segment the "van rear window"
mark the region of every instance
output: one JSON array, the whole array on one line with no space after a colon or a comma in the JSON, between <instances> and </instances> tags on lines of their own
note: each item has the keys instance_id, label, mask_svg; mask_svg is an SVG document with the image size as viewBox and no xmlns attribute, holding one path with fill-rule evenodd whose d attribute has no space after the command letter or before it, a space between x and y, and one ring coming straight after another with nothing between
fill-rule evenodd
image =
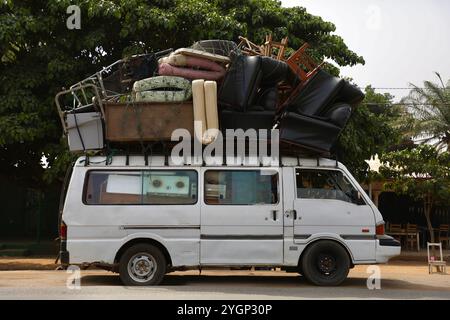
<instances>
[{"instance_id":1,"label":"van rear window","mask_svg":"<svg viewBox=\"0 0 450 320\"><path fill-rule=\"evenodd\" d=\"M205 174L205 203L209 205L247 205L270 204L274 204L278 203L278 173L273 170L208 170Z\"/></svg>"},{"instance_id":2,"label":"van rear window","mask_svg":"<svg viewBox=\"0 0 450 320\"><path fill-rule=\"evenodd\" d=\"M86 178L83 202L88 205L160 205L195 204L197 201L197 172L193 170L158 170L114 171L103 171L89 171Z\"/></svg>"}]
</instances>

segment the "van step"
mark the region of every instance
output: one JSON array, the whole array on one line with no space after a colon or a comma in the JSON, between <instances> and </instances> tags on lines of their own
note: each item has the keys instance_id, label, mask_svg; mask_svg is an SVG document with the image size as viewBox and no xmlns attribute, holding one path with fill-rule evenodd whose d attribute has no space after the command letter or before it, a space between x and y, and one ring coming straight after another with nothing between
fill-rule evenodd
<instances>
[{"instance_id":1,"label":"van step","mask_svg":"<svg viewBox=\"0 0 450 320\"><path fill-rule=\"evenodd\" d=\"M0 252L0 256L18 257L23 256L29 256L31 253L32 252L28 249L1 249Z\"/></svg>"}]
</instances>

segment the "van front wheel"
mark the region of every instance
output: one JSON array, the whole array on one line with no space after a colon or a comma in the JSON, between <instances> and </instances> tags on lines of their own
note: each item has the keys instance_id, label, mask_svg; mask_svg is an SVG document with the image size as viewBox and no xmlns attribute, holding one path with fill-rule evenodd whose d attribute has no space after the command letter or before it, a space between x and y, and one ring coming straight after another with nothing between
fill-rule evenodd
<instances>
[{"instance_id":1,"label":"van front wheel","mask_svg":"<svg viewBox=\"0 0 450 320\"><path fill-rule=\"evenodd\" d=\"M337 243L332 241L320 241L311 245L304 254L301 261L300 267L306 279L316 285L323 286L336 286L342 283L347 277L350 266L350 259L345 249Z\"/></svg>"},{"instance_id":2,"label":"van front wheel","mask_svg":"<svg viewBox=\"0 0 450 320\"><path fill-rule=\"evenodd\" d=\"M148 244L137 244L127 249L120 259L119 264L119 270L120 278L124 285L135 286L141 286L158 285L162 280L166 272L166 260L163 253L155 246Z\"/></svg>"}]
</instances>

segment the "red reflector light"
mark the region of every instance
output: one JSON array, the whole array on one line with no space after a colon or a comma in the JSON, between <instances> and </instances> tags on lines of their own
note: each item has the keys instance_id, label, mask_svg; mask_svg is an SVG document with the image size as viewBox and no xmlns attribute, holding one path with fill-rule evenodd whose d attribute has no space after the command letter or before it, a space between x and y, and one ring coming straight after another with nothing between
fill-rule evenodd
<instances>
[{"instance_id":1,"label":"red reflector light","mask_svg":"<svg viewBox=\"0 0 450 320\"><path fill-rule=\"evenodd\" d=\"M67 227L65 223L63 221L60 226L60 236L61 240L66 240L67 238Z\"/></svg>"},{"instance_id":2,"label":"red reflector light","mask_svg":"<svg viewBox=\"0 0 450 320\"><path fill-rule=\"evenodd\" d=\"M385 227L384 223L381 224L376 226L376 235L384 235L385 233Z\"/></svg>"}]
</instances>

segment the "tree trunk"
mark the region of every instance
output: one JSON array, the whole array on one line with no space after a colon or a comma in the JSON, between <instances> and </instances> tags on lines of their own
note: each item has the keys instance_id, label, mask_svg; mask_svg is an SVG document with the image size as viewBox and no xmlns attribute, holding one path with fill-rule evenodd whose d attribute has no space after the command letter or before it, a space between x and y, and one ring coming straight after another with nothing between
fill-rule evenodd
<instances>
[{"instance_id":1,"label":"tree trunk","mask_svg":"<svg viewBox=\"0 0 450 320\"><path fill-rule=\"evenodd\" d=\"M430 242L433 243L435 242L434 232L433 227L431 221L431 214L433 203L432 197L429 194L424 201L424 211L427 224L428 230L430 234Z\"/></svg>"}]
</instances>

